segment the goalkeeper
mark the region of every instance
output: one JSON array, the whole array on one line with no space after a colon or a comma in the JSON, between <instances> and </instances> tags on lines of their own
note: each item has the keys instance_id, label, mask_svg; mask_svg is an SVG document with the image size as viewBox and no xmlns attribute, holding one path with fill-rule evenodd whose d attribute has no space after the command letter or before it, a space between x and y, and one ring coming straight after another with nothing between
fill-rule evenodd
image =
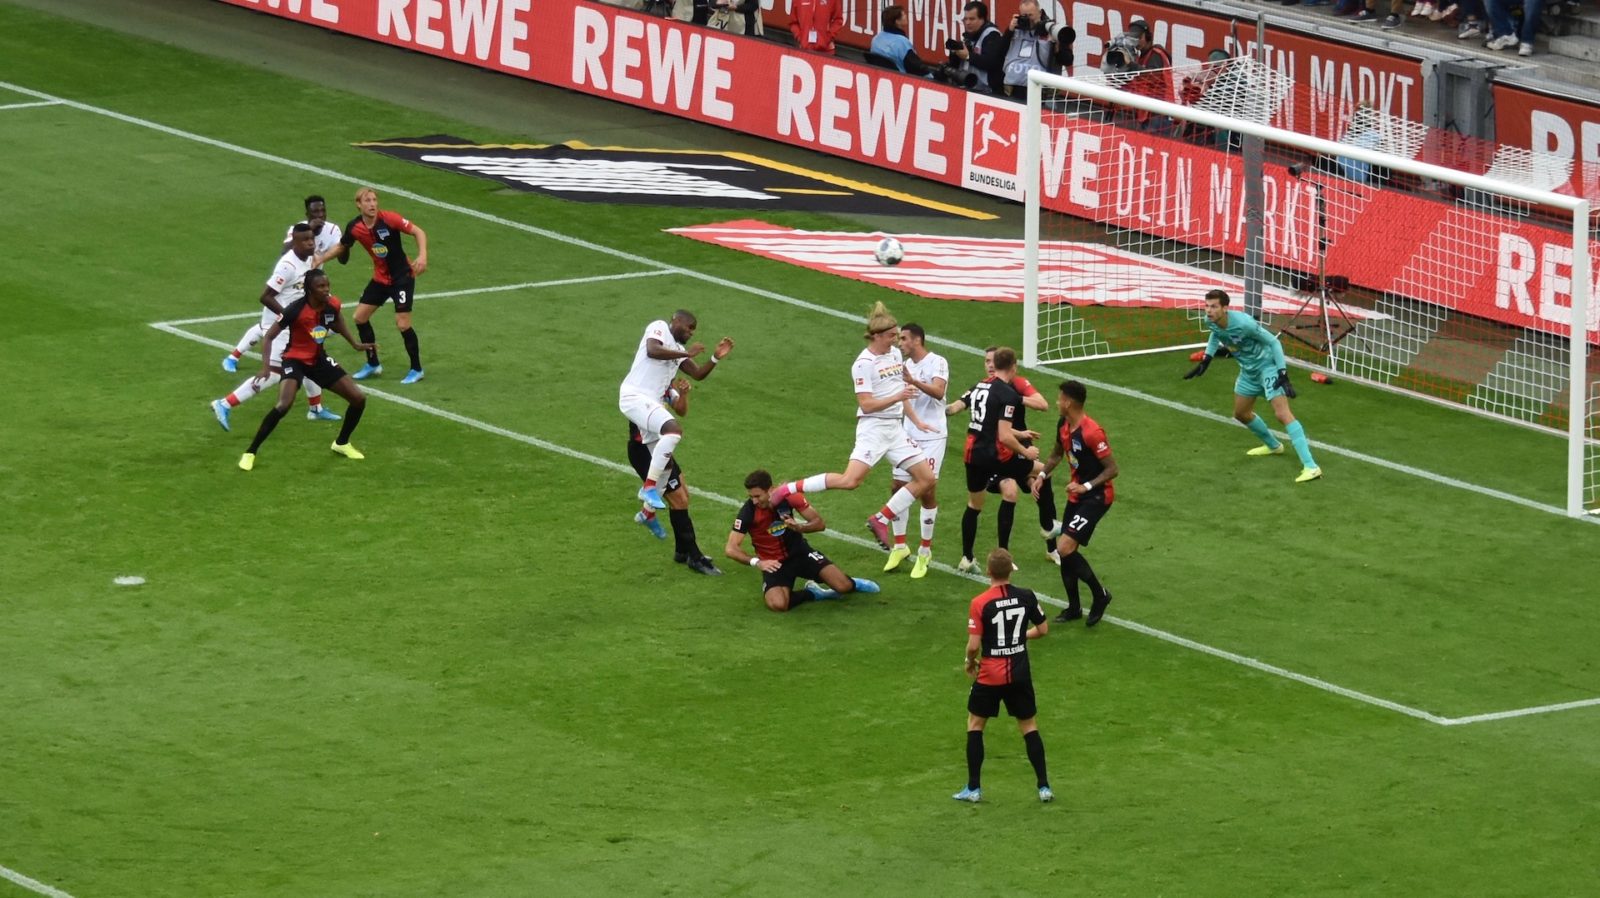
<instances>
[{"instance_id":1,"label":"goalkeeper","mask_svg":"<svg viewBox=\"0 0 1600 898\"><path fill-rule=\"evenodd\" d=\"M1260 439L1263 445L1246 451L1249 456L1282 455L1283 446L1253 409L1258 397L1266 397L1280 422L1284 425L1302 465L1297 484L1320 479L1323 473L1313 460L1303 426L1293 416L1289 400L1297 395L1290 381L1285 356L1279 339L1247 313L1228 309L1229 295L1218 288L1205 294L1205 310L1209 340L1202 359L1183 379L1201 376L1215 357L1234 356L1241 367L1234 387L1234 417Z\"/></svg>"}]
</instances>

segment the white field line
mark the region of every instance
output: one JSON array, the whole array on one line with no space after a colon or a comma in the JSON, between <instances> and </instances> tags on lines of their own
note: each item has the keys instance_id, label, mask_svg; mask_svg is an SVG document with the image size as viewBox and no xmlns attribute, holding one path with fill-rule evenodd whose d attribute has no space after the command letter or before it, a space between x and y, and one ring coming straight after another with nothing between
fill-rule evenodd
<instances>
[{"instance_id":1,"label":"white field line","mask_svg":"<svg viewBox=\"0 0 1600 898\"><path fill-rule=\"evenodd\" d=\"M1582 700L1523 708L1444 719L1437 722L1447 726L1453 726L1509 719L1590 707L1600 706L1600 697Z\"/></svg>"},{"instance_id":2,"label":"white field line","mask_svg":"<svg viewBox=\"0 0 1600 898\"><path fill-rule=\"evenodd\" d=\"M62 101L58 100L50 100L46 101L29 102L0 105L0 111L14 110L62 105Z\"/></svg>"},{"instance_id":3,"label":"white field line","mask_svg":"<svg viewBox=\"0 0 1600 898\"><path fill-rule=\"evenodd\" d=\"M668 270L651 270L647 271L552 280L439 292L417 293L415 299L436 299L522 290L565 286L669 275L676 273ZM259 318L262 313L258 311L174 320L163 323L175 325L205 324L223 321Z\"/></svg>"},{"instance_id":4,"label":"white field line","mask_svg":"<svg viewBox=\"0 0 1600 898\"><path fill-rule=\"evenodd\" d=\"M374 182L190 132L137 117L0 81L1 88L263 161L351 184L368 185L383 193L410 199L420 204L503 226L561 243L669 272L858 324L860 316L730 280L681 267L426 196L402 188ZM1536 510L1565 517L1566 509L1346 448L1320 442L1315 445L1323 453L1345 457L1442 485ZM1080 381L1105 392L1149 402L1174 411L1234 427L1233 418L1138 391L1074 375ZM971 355L981 355L980 347L931 336L928 342ZM1057 377L1069 376L1061 369L1042 367L1031 369ZM1600 519L1582 519L1600 526Z\"/></svg>"},{"instance_id":5,"label":"white field line","mask_svg":"<svg viewBox=\"0 0 1600 898\"><path fill-rule=\"evenodd\" d=\"M1108 615L1103 620L1108 623L1264 673L1283 678L1349 699L1382 708L1435 724L1449 725L1453 722L1476 722L1471 718L1450 719L1277 666L1253 658L1210 646L1156 628ZM510 430L396 394L372 388L368 383L362 383L363 391L417 411L596 466L632 478L637 476L631 467L606 458L596 456L529 435ZM229 344L183 330L170 322L153 322L150 326L163 332L218 349L232 349ZM693 494L733 508L741 506L744 501L697 487L690 487ZM876 542L829 528L824 535L862 548L877 548ZM986 585L987 579L974 574L958 572L954 567L935 561L930 567L953 576ZM1039 591L1041 601L1064 608L1066 602ZM1562 710L1557 706L1549 706L1550 710ZM1600 704L1600 698L1590 703Z\"/></svg>"},{"instance_id":6,"label":"white field line","mask_svg":"<svg viewBox=\"0 0 1600 898\"><path fill-rule=\"evenodd\" d=\"M74 898L70 894L46 884L33 879L16 871L0 865L0 878L11 882L25 889L50 898Z\"/></svg>"}]
</instances>

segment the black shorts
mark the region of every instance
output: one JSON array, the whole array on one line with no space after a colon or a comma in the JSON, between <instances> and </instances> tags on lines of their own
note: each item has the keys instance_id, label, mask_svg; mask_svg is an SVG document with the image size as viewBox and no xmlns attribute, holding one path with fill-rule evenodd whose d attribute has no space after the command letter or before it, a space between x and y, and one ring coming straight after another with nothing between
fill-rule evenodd
<instances>
[{"instance_id":1,"label":"black shorts","mask_svg":"<svg viewBox=\"0 0 1600 898\"><path fill-rule=\"evenodd\" d=\"M1082 499L1068 504L1063 517L1063 534L1072 537L1079 546L1088 545L1098 523L1109 510L1109 505L1099 497Z\"/></svg>"},{"instance_id":2,"label":"black shorts","mask_svg":"<svg viewBox=\"0 0 1600 898\"><path fill-rule=\"evenodd\" d=\"M394 300L396 311L410 313L414 299L414 278L406 278L389 284L382 284L375 280L370 280L359 299L359 304L380 307L390 299Z\"/></svg>"},{"instance_id":3,"label":"black shorts","mask_svg":"<svg viewBox=\"0 0 1600 898\"><path fill-rule=\"evenodd\" d=\"M763 594L776 587L783 587L792 590L795 582L799 579L818 580L823 570L833 564L823 553L809 549L805 552L792 555L785 560L777 571L769 573L763 571Z\"/></svg>"},{"instance_id":4,"label":"black shorts","mask_svg":"<svg viewBox=\"0 0 1600 898\"><path fill-rule=\"evenodd\" d=\"M642 481L647 477L652 453L650 449L638 440L629 439L627 453L630 464ZM681 487L682 472L675 458L669 464L661 491L663 495L675 491Z\"/></svg>"},{"instance_id":5,"label":"black shorts","mask_svg":"<svg viewBox=\"0 0 1600 898\"><path fill-rule=\"evenodd\" d=\"M1037 712L1034 690L1030 679L1003 685L989 685L973 682L967 705L969 713L982 718L993 718L998 716L1002 701L1009 716L1019 720L1026 720L1035 717Z\"/></svg>"},{"instance_id":6,"label":"black shorts","mask_svg":"<svg viewBox=\"0 0 1600 898\"><path fill-rule=\"evenodd\" d=\"M322 388L329 388L345 377L346 373L336 361L324 354L314 362L307 362L291 359L283 359L283 378L304 382L308 378Z\"/></svg>"},{"instance_id":7,"label":"black shorts","mask_svg":"<svg viewBox=\"0 0 1600 898\"><path fill-rule=\"evenodd\" d=\"M1012 479L1023 485L1032 471L1033 461L1023 456L1014 456L1008 461L1002 462L992 458L986 459L982 458L975 453L972 461L967 462L966 469L967 489L969 493L984 492L994 483L994 492L998 492L998 485L1001 480Z\"/></svg>"}]
</instances>

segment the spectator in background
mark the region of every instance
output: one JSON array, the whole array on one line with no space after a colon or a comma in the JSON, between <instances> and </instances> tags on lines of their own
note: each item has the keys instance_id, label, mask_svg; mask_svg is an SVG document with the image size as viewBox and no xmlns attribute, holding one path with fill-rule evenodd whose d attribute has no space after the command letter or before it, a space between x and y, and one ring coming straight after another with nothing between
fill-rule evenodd
<instances>
[{"instance_id":1,"label":"spectator in background","mask_svg":"<svg viewBox=\"0 0 1600 898\"><path fill-rule=\"evenodd\" d=\"M1542 13L1543 0L1521 0L1522 13L1520 35L1514 25L1510 12L1511 0L1486 0L1487 11L1494 36L1485 45L1488 49L1497 50L1516 48L1520 57L1531 57L1534 53L1534 40Z\"/></svg>"},{"instance_id":2,"label":"spectator in background","mask_svg":"<svg viewBox=\"0 0 1600 898\"><path fill-rule=\"evenodd\" d=\"M790 30L800 48L832 55L835 51L835 37L843 27L842 0L794 0Z\"/></svg>"},{"instance_id":3,"label":"spectator in background","mask_svg":"<svg viewBox=\"0 0 1600 898\"><path fill-rule=\"evenodd\" d=\"M963 7L963 32L960 49L952 49L951 54L970 71L978 76L977 91L993 92L1003 84L1003 68L1007 45L1001 31L990 22L988 6L980 0L972 0Z\"/></svg>"},{"instance_id":4,"label":"spectator in background","mask_svg":"<svg viewBox=\"0 0 1600 898\"><path fill-rule=\"evenodd\" d=\"M1404 0L1389 0L1390 11L1388 15L1382 17L1380 27L1385 30L1390 30L1400 27L1402 20L1400 13ZM1376 10L1377 0L1366 0L1366 6L1353 17L1352 21L1359 23L1368 23L1380 20L1380 17Z\"/></svg>"},{"instance_id":5,"label":"spectator in background","mask_svg":"<svg viewBox=\"0 0 1600 898\"><path fill-rule=\"evenodd\" d=\"M1070 75L1075 61L1074 48L1076 36L1075 30L1069 25L1064 25L1056 32L1055 43L1055 71Z\"/></svg>"},{"instance_id":6,"label":"spectator in background","mask_svg":"<svg viewBox=\"0 0 1600 898\"><path fill-rule=\"evenodd\" d=\"M1153 40L1153 34L1148 22L1137 20L1129 25L1128 33L1137 39L1132 71L1136 72L1124 87L1130 92L1169 102L1175 102L1170 54ZM1172 121L1168 116L1154 115L1142 110L1134 115L1138 127L1151 133L1166 135L1172 131Z\"/></svg>"},{"instance_id":7,"label":"spectator in background","mask_svg":"<svg viewBox=\"0 0 1600 898\"><path fill-rule=\"evenodd\" d=\"M995 91L1019 100L1025 100L1027 95L1027 74L1033 70L1056 71L1051 22L1041 11L1038 0L1021 0L1018 13L1012 17L1011 24L1005 36L1007 46L1003 64L1003 86Z\"/></svg>"},{"instance_id":8,"label":"spectator in background","mask_svg":"<svg viewBox=\"0 0 1600 898\"><path fill-rule=\"evenodd\" d=\"M1340 139L1340 143L1372 150L1379 148L1381 136L1377 111L1370 102L1364 101L1357 107L1345 135ZM1371 164L1354 158L1341 156L1337 158L1338 173L1350 181L1364 185L1372 183L1374 172Z\"/></svg>"},{"instance_id":9,"label":"spectator in background","mask_svg":"<svg viewBox=\"0 0 1600 898\"><path fill-rule=\"evenodd\" d=\"M880 30L872 39L869 47L870 51L892 61L900 72L918 76L927 76L932 68L917 56L914 45L905 32L908 11L902 6L895 5L883 8L880 13Z\"/></svg>"},{"instance_id":10,"label":"spectator in background","mask_svg":"<svg viewBox=\"0 0 1600 898\"><path fill-rule=\"evenodd\" d=\"M1484 20L1486 12L1483 0L1459 0L1455 6L1462 21L1459 27L1457 37L1463 40L1480 37L1485 33Z\"/></svg>"}]
</instances>

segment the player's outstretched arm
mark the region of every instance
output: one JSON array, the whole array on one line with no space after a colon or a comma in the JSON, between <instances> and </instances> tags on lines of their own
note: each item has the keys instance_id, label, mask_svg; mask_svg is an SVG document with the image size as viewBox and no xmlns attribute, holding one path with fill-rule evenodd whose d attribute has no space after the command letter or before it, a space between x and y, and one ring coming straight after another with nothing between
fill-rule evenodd
<instances>
[{"instance_id":1,"label":"player's outstretched arm","mask_svg":"<svg viewBox=\"0 0 1600 898\"><path fill-rule=\"evenodd\" d=\"M1184 380L1191 379L1204 375L1212 360L1213 356L1209 354L1203 356L1191 371L1182 376Z\"/></svg>"},{"instance_id":2,"label":"player's outstretched arm","mask_svg":"<svg viewBox=\"0 0 1600 898\"><path fill-rule=\"evenodd\" d=\"M720 339L713 351L710 359L705 363L699 363L691 356L698 355L698 351L689 353L691 357L684 358L679 367L682 372L696 380L703 381L707 377L720 361L730 353L734 344L730 338L726 337ZM689 348L703 350L703 345L697 344Z\"/></svg>"}]
</instances>

